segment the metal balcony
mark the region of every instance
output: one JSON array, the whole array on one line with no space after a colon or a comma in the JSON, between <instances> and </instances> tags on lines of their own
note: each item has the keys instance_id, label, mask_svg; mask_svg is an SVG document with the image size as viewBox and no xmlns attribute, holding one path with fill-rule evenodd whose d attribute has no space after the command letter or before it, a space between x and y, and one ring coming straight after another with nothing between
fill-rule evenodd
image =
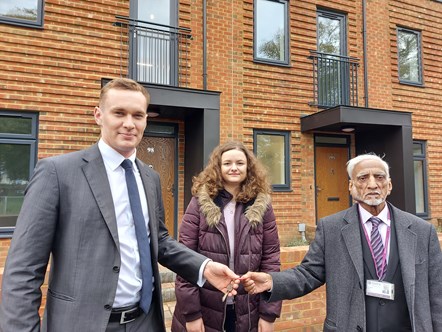
<instances>
[{"instance_id":1,"label":"metal balcony","mask_svg":"<svg viewBox=\"0 0 442 332\"><path fill-rule=\"evenodd\" d=\"M128 57L129 77L135 80L142 82L181 87L187 87L189 84L189 49L191 38L190 29L170 26L144 21L134 19L122 16L116 16L117 21L113 25L120 27L122 36L121 45L121 53L129 52ZM122 58L126 58L127 54L122 54ZM130 46L127 51L127 44Z\"/></svg>"},{"instance_id":2,"label":"metal balcony","mask_svg":"<svg viewBox=\"0 0 442 332\"><path fill-rule=\"evenodd\" d=\"M339 105L352 106L358 106L358 74L359 60L356 58L332 54L322 53L315 51L310 51L309 59L312 59L313 69L313 101L309 104L323 108L335 107Z\"/></svg>"}]
</instances>

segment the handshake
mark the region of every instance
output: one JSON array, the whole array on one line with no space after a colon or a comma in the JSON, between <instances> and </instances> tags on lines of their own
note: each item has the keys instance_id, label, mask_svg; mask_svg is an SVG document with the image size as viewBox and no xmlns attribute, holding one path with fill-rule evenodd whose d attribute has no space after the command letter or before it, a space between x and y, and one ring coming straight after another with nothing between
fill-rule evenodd
<instances>
[{"instance_id":1,"label":"handshake","mask_svg":"<svg viewBox=\"0 0 442 332\"><path fill-rule=\"evenodd\" d=\"M227 296L233 296L237 294L236 290L241 282L245 290L250 294L257 294L262 292L271 290L273 285L272 278L269 274L262 272L248 272L240 277L233 272L225 265L213 261L209 261L204 270L204 276L209 283L225 294L222 300L225 300Z\"/></svg>"}]
</instances>

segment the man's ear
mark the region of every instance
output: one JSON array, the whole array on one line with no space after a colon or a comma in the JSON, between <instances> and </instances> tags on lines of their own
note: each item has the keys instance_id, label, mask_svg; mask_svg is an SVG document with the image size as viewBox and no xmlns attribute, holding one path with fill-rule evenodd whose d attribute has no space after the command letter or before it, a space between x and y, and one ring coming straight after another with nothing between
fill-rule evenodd
<instances>
[{"instance_id":1,"label":"man's ear","mask_svg":"<svg viewBox=\"0 0 442 332\"><path fill-rule=\"evenodd\" d=\"M353 182L350 178L349 183L349 191L351 192L353 186Z\"/></svg>"},{"instance_id":2,"label":"man's ear","mask_svg":"<svg viewBox=\"0 0 442 332\"><path fill-rule=\"evenodd\" d=\"M102 112L101 110L97 105L94 110L94 117L96 122L100 127L102 124Z\"/></svg>"},{"instance_id":3,"label":"man's ear","mask_svg":"<svg viewBox=\"0 0 442 332\"><path fill-rule=\"evenodd\" d=\"M388 188L388 194L386 195L390 195L390 194L392 190L392 183L391 179L389 179Z\"/></svg>"}]
</instances>

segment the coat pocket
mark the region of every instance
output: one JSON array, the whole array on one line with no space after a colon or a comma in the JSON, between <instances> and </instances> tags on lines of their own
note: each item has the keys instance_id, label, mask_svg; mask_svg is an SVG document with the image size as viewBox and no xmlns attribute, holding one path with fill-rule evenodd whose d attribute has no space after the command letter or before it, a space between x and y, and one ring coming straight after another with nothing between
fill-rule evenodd
<instances>
[{"instance_id":1,"label":"coat pocket","mask_svg":"<svg viewBox=\"0 0 442 332\"><path fill-rule=\"evenodd\" d=\"M48 289L48 296L53 297L53 298L61 300L70 302L74 302L75 299L73 297L60 293L57 292L51 289Z\"/></svg>"},{"instance_id":2,"label":"coat pocket","mask_svg":"<svg viewBox=\"0 0 442 332\"><path fill-rule=\"evenodd\" d=\"M324 332L331 331L337 331L337 328L336 323L327 318L326 318L324 322Z\"/></svg>"}]
</instances>

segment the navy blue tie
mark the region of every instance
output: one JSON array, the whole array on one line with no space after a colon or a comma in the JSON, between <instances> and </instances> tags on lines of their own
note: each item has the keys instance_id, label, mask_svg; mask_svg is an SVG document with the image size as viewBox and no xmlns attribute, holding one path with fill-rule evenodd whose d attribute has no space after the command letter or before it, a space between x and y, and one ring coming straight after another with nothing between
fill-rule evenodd
<instances>
[{"instance_id":1,"label":"navy blue tie","mask_svg":"<svg viewBox=\"0 0 442 332\"><path fill-rule=\"evenodd\" d=\"M138 188L133 170L133 164L129 159L125 159L121 165L125 170L126 181L129 199L134 222L140 257L140 262L142 277L142 285L140 303L140 308L147 314L149 310L152 298L152 287L153 289L152 280L152 267L150 247L145 221L143 214Z\"/></svg>"}]
</instances>

